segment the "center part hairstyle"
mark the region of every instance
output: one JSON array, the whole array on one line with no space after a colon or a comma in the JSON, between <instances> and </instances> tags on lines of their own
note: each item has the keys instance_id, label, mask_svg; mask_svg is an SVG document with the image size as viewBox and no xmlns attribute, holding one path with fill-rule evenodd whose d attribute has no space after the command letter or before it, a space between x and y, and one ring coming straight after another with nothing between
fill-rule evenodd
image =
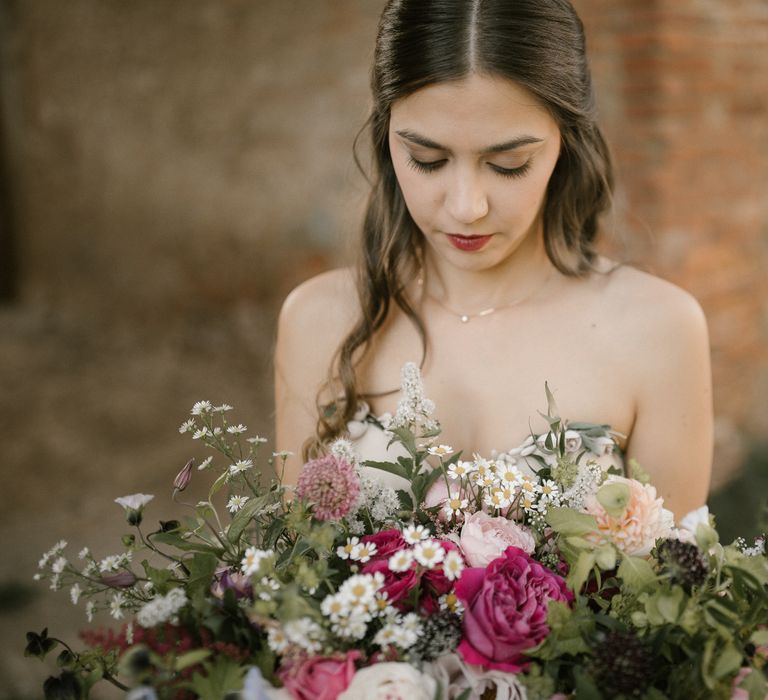
<instances>
[{"instance_id":1,"label":"center part hairstyle","mask_svg":"<svg viewBox=\"0 0 768 700\"><path fill-rule=\"evenodd\" d=\"M328 382L321 392L339 397L329 406L320 406L317 436L305 446L305 457L317 452L323 443L342 434L364 396L359 393L354 369L376 331L384 324L393 302L412 320L422 339L424 354L428 345L424 325L404 294L405 284L417 272L423 253L423 236L410 216L397 181L389 148L390 111L393 103L424 87L448 81L459 81L473 74L505 78L530 91L547 110L560 128L561 152L547 187L543 211L543 235L546 252L553 265L565 276L584 276L594 269L599 215L610 206L613 183L612 167L608 148L595 119L595 105L582 22L568 0L389 0L379 22L371 80L373 107L365 126L370 129L373 160L372 187L363 224L357 282L361 312L359 320L341 344L333 360Z\"/></svg>"}]
</instances>

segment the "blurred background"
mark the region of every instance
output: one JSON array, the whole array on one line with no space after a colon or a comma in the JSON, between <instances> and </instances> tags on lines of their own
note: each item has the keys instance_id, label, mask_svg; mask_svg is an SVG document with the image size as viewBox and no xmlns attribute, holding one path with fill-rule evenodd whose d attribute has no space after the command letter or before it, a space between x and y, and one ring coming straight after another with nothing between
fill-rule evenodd
<instances>
[{"instance_id":1,"label":"blurred background","mask_svg":"<svg viewBox=\"0 0 768 700\"><path fill-rule=\"evenodd\" d=\"M264 435L272 436L272 353L276 315L283 298L299 281L347 261L367 191L353 163L352 141L367 116L369 68L381 0L0 0L0 453L5 499L0 510L0 698L41 698L40 683L55 667L23 658L24 632L45 627L71 641L85 622L82 607L30 580L42 552L65 536L71 555L87 544L100 557L120 551L119 537L126 529L114 497L136 492L157 494L146 517L169 519L179 509L170 506L171 480L190 456L206 456L176 430L195 400L234 404L233 419ZM716 463L711 504L727 537L758 532L762 493L768 493L768 123L768 6L764 0L573 0L586 25L602 123L617 160L617 208L606 222L608 251L688 289L699 299L710 322L715 387Z\"/></svg>"}]
</instances>

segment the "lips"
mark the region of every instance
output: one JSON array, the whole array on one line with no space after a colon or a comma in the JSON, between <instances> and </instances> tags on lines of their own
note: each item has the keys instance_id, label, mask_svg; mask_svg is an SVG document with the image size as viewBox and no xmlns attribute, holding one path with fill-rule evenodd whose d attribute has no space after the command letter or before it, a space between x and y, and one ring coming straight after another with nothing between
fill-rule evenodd
<instances>
[{"instance_id":1,"label":"lips","mask_svg":"<svg viewBox=\"0 0 768 700\"><path fill-rule=\"evenodd\" d=\"M460 250L468 252L476 251L482 248L489 242L492 237L491 235L468 236L457 234L446 234L448 239L454 247Z\"/></svg>"}]
</instances>

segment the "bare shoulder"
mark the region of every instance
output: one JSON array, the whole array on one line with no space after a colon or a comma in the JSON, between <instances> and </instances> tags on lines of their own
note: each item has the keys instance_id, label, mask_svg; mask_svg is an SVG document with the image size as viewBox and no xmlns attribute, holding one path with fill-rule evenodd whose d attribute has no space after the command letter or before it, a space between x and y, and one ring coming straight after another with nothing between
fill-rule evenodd
<instances>
[{"instance_id":1,"label":"bare shoulder","mask_svg":"<svg viewBox=\"0 0 768 700\"><path fill-rule=\"evenodd\" d=\"M342 330L353 323L359 308L353 272L350 268L339 268L322 273L304 282L290 292L286 298L281 309L279 323L281 327L298 325L304 330L319 330L326 327L332 330Z\"/></svg>"},{"instance_id":2,"label":"bare shoulder","mask_svg":"<svg viewBox=\"0 0 768 700\"><path fill-rule=\"evenodd\" d=\"M638 351L664 351L673 349L680 353L696 348L708 351L708 334L706 318L699 303L692 294L668 281L632 267L621 265L603 275L594 284L595 292L599 297L599 307L615 322L615 328L624 339L635 345Z\"/></svg>"},{"instance_id":3,"label":"bare shoulder","mask_svg":"<svg viewBox=\"0 0 768 700\"><path fill-rule=\"evenodd\" d=\"M359 307L353 272L349 267L325 272L302 283L289 294L282 305L278 321L275 361L277 371L282 370L292 378L315 385L325 377L332 358L339 345L356 321Z\"/></svg>"}]
</instances>

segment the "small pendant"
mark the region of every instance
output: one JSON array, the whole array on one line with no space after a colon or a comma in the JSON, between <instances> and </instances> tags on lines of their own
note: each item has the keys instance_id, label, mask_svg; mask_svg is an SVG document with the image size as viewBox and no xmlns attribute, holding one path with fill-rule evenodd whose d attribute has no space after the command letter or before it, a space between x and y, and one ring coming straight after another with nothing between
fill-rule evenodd
<instances>
[{"instance_id":1,"label":"small pendant","mask_svg":"<svg viewBox=\"0 0 768 700\"><path fill-rule=\"evenodd\" d=\"M471 318L467 315L461 315L460 318L461 322L464 323L468 323L470 319Z\"/></svg>"}]
</instances>

